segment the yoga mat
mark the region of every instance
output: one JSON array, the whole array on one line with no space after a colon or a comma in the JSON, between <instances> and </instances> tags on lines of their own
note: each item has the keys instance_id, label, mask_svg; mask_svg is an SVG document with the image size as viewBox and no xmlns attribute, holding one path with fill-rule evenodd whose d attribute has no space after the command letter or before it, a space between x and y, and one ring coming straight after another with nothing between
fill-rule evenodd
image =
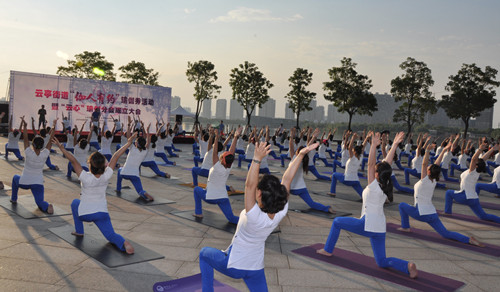
<instances>
[{"instance_id":1,"label":"yoga mat","mask_svg":"<svg viewBox=\"0 0 500 292\"><path fill-rule=\"evenodd\" d=\"M495 222L491 221L482 220L475 216L461 214L457 213L453 213L450 215L443 215L444 211L441 210L437 210L437 212L440 216L442 218L449 218L454 219L471 222L486 225L498 227L500 227L500 224Z\"/></svg>"},{"instance_id":2,"label":"yoga mat","mask_svg":"<svg viewBox=\"0 0 500 292\"><path fill-rule=\"evenodd\" d=\"M117 192L116 190L112 190L108 189L106 193L108 195L118 197L122 199L124 199L130 202L139 204L140 205L150 205L148 206L154 205L171 204L176 202L157 196L152 196L154 197L154 201L147 201L138 195L135 190L129 189L125 189L125 190L122 188L121 192Z\"/></svg>"},{"instance_id":3,"label":"yoga mat","mask_svg":"<svg viewBox=\"0 0 500 292\"><path fill-rule=\"evenodd\" d=\"M197 274L195 275L169 281L155 283L153 287L153 291L157 292L166 292L170 291L181 292L202 292L202 283L201 274ZM214 279L213 286L215 292L238 292L240 291L228 285L222 283Z\"/></svg>"},{"instance_id":4,"label":"yoga mat","mask_svg":"<svg viewBox=\"0 0 500 292\"><path fill-rule=\"evenodd\" d=\"M418 270L418 277L414 279L409 278L409 276L398 271L380 268L377 265L374 258L360 254L341 249L337 247L334 250L333 256L329 257L316 253L316 250L323 248L325 244L316 244L293 250L293 252L308 257L364 274L420 291L432 292L449 291L455 291L465 284L462 282Z\"/></svg>"},{"instance_id":5,"label":"yoga mat","mask_svg":"<svg viewBox=\"0 0 500 292\"><path fill-rule=\"evenodd\" d=\"M30 219L46 217L59 216L70 215L71 213L64 210L54 205L53 206L54 210L54 214L49 214L41 211L36 204L32 195L25 195L21 196L18 196L17 204L12 204L10 201L11 196L5 197L0 198L0 205L6 209L17 214L25 219Z\"/></svg>"},{"instance_id":6,"label":"yoga mat","mask_svg":"<svg viewBox=\"0 0 500 292\"><path fill-rule=\"evenodd\" d=\"M468 244L463 243L453 240L444 238L434 231L429 231L415 228L411 227L411 232L405 232L396 229L401 226L396 224L391 223L387 223L387 232L389 232L409 237L428 241L441 244L473 251L497 257L500 257L500 246L484 243L485 247L480 247Z\"/></svg>"},{"instance_id":7,"label":"yoga mat","mask_svg":"<svg viewBox=\"0 0 500 292\"><path fill-rule=\"evenodd\" d=\"M481 207L484 208L495 210L500 210L500 204L493 203L487 202L480 202Z\"/></svg>"},{"instance_id":8,"label":"yoga mat","mask_svg":"<svg viewBox=\"0 0 500 292\"><path fill-rule=\"evenodd\" d=\"M5 155L6 154L0 154L0 159L5 160L3 161L14 162L20 161L18 162L22 162L25 160L18 160L16 156L15 156L12 152L6 160Z\"/></svg>"},{"instance_id":9,"label":"yoga mat","mask_svg":"<svg viewBox=\"0 0 500 292\"><path fill-rule=\"evenodd\" d=\"M244 191L238 190L236 190L233 192L228 191L228 195L240 195L244 194ZM181 183L178 185L189 187L194 188L194 187L193 183ZM206 184L202 183L198 183L198 186L205 189L206 188Z\"/></svg>"},{"instance_id":10,"label":"yoga mat","mask_svg":"<svg viewBox=\"0 0 500 292\"><path fill-rule=\"evenodd\" d=\"M134 248L135 253L131 255L124 253L115 246L107 241L102 235L98 236L86 234L82 237L78 237L71 234L74 230L73 225L64 225L64 226L53 228L49 228L50 231L62 239L94 259L111 268L164 258L164 256L141 245L135 242L128 240Z\"/></svg>"},{"instance_id":11,"label":"yoga mat","mask_svg":"<svg viewBox=\"0 0 500 292\"><path fill-rule=\"evenodd\" d=\"M296 208L289 208L289 210L299 213L302 213L311 215L328 219L333 219L337 217L341 217L348 216L352 215L352 213L344 212L336 210L335 209L336 213L334 214L328 212L324 212L310 208L302 208L304 209Z\"/></svg>"},{"instance_id":12,"label":"yoga mat","mask_svg":"<svg viewBox=\"0 0 500 292\"><path fill-rule=\"evenodd\" d=\"M329 198L345 200L357 202L362 202L362 200L357 193L346 194L344 193L336 193L336 196L331 196L326 193L328 192L324 192L312 191L312 193L317 195L329 197Z\"/></svg>"},{"instance_id":13,"label":"yoga mat","mask_svg":"<svg viewBox=\"0 0 500 292\"><path fill-rule=\"evenodd\" d=\"M2 191L8 191L12 190L12 187L11 186L4 183L4 188L2 189L0 189L0 191L4 190Z\"/></svg>"}]
</instances>

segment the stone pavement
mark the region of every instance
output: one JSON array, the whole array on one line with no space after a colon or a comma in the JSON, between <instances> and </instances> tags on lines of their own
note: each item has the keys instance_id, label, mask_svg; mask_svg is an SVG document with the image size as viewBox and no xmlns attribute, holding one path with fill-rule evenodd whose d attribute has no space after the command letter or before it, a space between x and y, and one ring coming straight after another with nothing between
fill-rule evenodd
<instances>
[{"instance_id":1,"label":"stone pavement","mask_svg":"<svg viewBox=\"0 0 500 292\"><path fill-rule=\"evenodd\" d=\"M48 228L73 223L72 215L26 220L0 206L0 291L152 291L153 283L180 278L199 273L198 254L201 247L208 246L224 249L229 245L232 238L231 234L171 215L170 211L194 209L192 189L178 184L192 181L190 169L192 164L191 145L179 145L182 150L179 158L173 158L178 163L176 167L159 167L180 180L171 180L151 177L153 173L144 168L142 181L145 189L154 196L174 200L175 204L143 207L115 197L108 196L108 206L113 225L118 233L165 256L161 259L117 268L108 268L88 256L51 233ZM409 290L404 287L290 253L292 249L316 243L324 243L331 227L331 220L290 211L280 224L281 233L271 235L266 243L265 268L269 291L392 291ZM429 242L411 239L388 233L386 243L388 256L393 256L416 262L418 269L465 282L464 291L496 291L500 285L500 262L498 258ZM51 161L60 167L61 171L45 170L45 199L70 213L70 202L79 195L79 186L65 179L67 161L59 154L51 154ZM444 218L443 222L448 229L475 236L484 242L500 245L500 228ZM337 246L373 257L369 239L343 231ZM356 217L360 216L361 203L312 194L313 199L325 204L333 205L335 209L352 213ZM9 155L10 161L0 160L0 180L11 186L12 175L22 173L22 163L15 160L14 155ZM234 168L228 183L238 189L243 190L246 166L242 169ZM329 191L329 183L315 180L309 173L305 179L310 191L325 192ZM229 278L216 272L216 279L243 291L248 291L243 281ZM394 206L385 209L387 221L398 224L400 220L398 209ZM438 209L444 209L444 190L436 189L434 202ZM230 197L235 214L239 214L243 207L242 198ZM270 160L270 167L280 177L284 169L279 166L279 161ZM395 193L395 202L413 202L413 197ZM472 214L468 207L454 204L454 213ZM339 184L337 192L357 196L351 188ZM485 193L481 197L482 201L500 203L493 195ZM430 230L428 225L411 220L412 227ZM292 195L291 200L295 205L307 206L298 197ZM204 204L204 208L221 214L217 206ZM3 151L7 139L0 137L0 147ZM109 187L114 189L116 181L116 170ZM399 182L405 181L401 171L396 171ZM28 190L20 190L19 195L32 195ZM0 191L0 197L10 195L11 191ZM316 164L320 172L331 170ZM93 231L91 224L85 223L86 231ZM487 212L500 215L500 211L487 210ZM458 189L458 184L449 184L451 188ZM200 178L200 182L205 183L206 178ZM132 185L127 180L123 185ZM361 180L364 187L367 180Z\"/></svg>"}]
</instances>

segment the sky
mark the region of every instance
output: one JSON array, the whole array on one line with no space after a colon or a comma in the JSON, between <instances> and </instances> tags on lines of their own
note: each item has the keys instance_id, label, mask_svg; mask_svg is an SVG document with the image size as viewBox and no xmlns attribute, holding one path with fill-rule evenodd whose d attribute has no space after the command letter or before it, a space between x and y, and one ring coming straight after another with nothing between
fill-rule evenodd
<instances>
[{"instance_id":1,"label":"sky","mask_svg":"<svg viewBox=\"0 0 500 292\"><path fill-rule=\"evenodd\" d=\"M230 70L247 61L256 64L260 70L275 86L268 93L276 100L277 116L284 117L285 96L289 90L288 79L297 68L304 68L313 73L313 81L308 89L317 93L317 104L325 106L329 104L323 97L323 82L328 81L328 69L339 66L342 57L350 57L357 65L358 73L366 75L373 81L372 93L390 92L390 81L404 72L398 66L408 57L425 62L431 70L435 83L432 90L438 98L446 93L445 88L449 76L457 73L463 63L474 63L483 68L488 65L500 71L500 17L500 0L434 0L411 1L404 0L312 1L279 0L273 1L240 1L236 0L218 1L93 1L69 1L58 0L38 1L18 0L14 1L0 0L0 97L7 95L8 79L12 70L56 75L57 67L67 65L67 60L84 51L98 51L115 65L115 70L133 60L140 62L160 73L159 84L172 88L172 94L181 97L181 105L195 109L193 85L188 82L185 74L188 62L207 60L214 64L219 78L217 82L222 88L219 97L230 100L232 92L229 83ZM500 101L495 104L494 128L500 124Z\"/></svg>"}]
</instances>

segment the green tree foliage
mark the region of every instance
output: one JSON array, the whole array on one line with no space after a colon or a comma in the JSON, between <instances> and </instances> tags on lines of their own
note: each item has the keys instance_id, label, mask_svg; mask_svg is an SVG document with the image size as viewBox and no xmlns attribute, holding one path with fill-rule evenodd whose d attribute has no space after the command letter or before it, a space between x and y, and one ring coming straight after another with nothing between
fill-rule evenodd
<instances>
[{"instance_id":1,"label":"green tree foliage","mask_svg":"<svg viewBox=\"0 0 500 292\"><path fill-rule=\"evenodd\" d=\"M247 125L250 125L251 116L258 105L259 108L269 100L268 89L272 88L274 85L264 77L255 64L245 61L245 63L239 65L239 68L233 68L231 71L229 83L233 91L232 98L237 100L240 105L244 108L247 116Z\"/></svg>"},{"instance_id":2,"label":"green tree foliage","mask_svg":"<svg viewBox=\"0 0 500 292\"><path fill-rule=\"evenodd\" d=\"M495 80L498 71L487 65L484 72L474 64L463 64L457 75L453 75L449 77L450 80L444 88L452 94L448 95L443 95L439 104L445 111L448 117L455 119L460 119L465 123L464 135L466 138L468 132L469 122L471 118L479 117L481 112L489 108L493 107L496 100L494 97L496 95L495 88L499 86L500 82Z\"/></svg>"},{"instance_id":3,"label":"green tree foliage","mask_svg":"<svg viewBox=\"0 0 500 292\"><path fill-rule=\"evenodd\" d=\"M202 108L203 101L210 99L216 99L221 87L214 82L218 79L214 64L208 61L202 60L192 63L188 61L188 68L186 72L187 77L189 82L195 84L195 92L193 95L197 102L195 117L195 123L198 123L198 118Z\"/></svg>"},{"instance_id":4,"label":"green tree foliage","mask_svg":"<svg viewBox=\"0 0 500 292\"><path fill-rule=\"evenodd\" d=\"M116 81L116 75L117 74L113 73L114 64L106 60L104 56L99 52L92 52L84 51L83 53L75 55L75 60L67 60L68 65L67 67L61 66L58 67L57 74L63 76L67 76L71 77L93 79L111 81Z\"/></svg>"},{"instance_id":5,"label":"green tree foliage","mask_svg":"<svg viewBox=\"0 0 500 292\"><path fill-rule=\"evenodd\" d=\"M297 118L296 123L297 129L299 126L300 113L306 111L313 110L310 106L311 101L315 98L316 94L317 93L306 90L306 87L311 83L313 74L308 72L308 70L301 68L297 68L292 75L288 80L290 82L289 86L291 89L285 97L289 102L289 108L295 113Z\"/></svg>"},{"instance_id":6,"label":"green tree foliage","mask_svg":"<svg viewBox=\"0 0 500 292\"><path fill-rule=\"evenodd\" d=\"M119 77L123 78L125 83L140 84L157 86L160 84L158 83L159 73L154 71L154 69L147 69L144 63L140 62L132 61L125 65L118 68L122 73Z\"/></svg>"},{"instance_id":7,"label":"green tree foliage","mask_svg":"<svg viewBox=\"0 0 500 292\"><path fill-rule=\"evenodd\" d=\"M324 96L325 99L332 102L339 112L346 113L349 115L349 119L348 128L351 129L352 118L355 114L366 115L372 115L377 109L377 101L373 94L368 91L372 87L371 80L365 75L358 74L355 68L357 64L352 62L351 58L344 57L341 61L341 67L334 67L328 70L328 73L331 80L323 83L323 89L327 92Z\"/></svg>"},{"instance_id":8,"label":"green tree foliage","mask_svg":"<svg viewBox=\"0 0 500 292\"><path fill-rule=\"evenodd\" d=\"M434 113L437 111L435 98L429 89L434 83L431 75L431 71L424 62L419 62L409 56L399 67L406 72L400 76L391 81L391 92L396 102L404 101L395 112L393 118L393 122L405 122L407 126L407 133L411 133L413 126L417 123L423 123L426 112Z\"/></svg>"}]
</instances>

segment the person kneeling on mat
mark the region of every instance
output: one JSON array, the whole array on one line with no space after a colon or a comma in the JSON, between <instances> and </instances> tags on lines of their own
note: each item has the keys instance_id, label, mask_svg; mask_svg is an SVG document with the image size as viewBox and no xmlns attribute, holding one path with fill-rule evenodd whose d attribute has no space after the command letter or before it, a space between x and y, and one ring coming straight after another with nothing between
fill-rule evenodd
<instances>
[{"instance_id":1,"label":"person kneeling on mat","mask_svg":"<svg viewBox=\"0 0 500 292\"><path fill-rule=\"evenodd\" d=\"M237 141L243 128L239 127L235 134L229 151L225 152L219 157L218 152L214 151L212 153L213 166L210 168L208 178L206 190L203 189L197 185L194 189L195 212L193 216L202 218L202 200L210 204L217 204L220 208L230 223L237 224L239 219L240 218L234 215L229 201L226 187L226 183L230 173L232 164L234 160L234 155L237 143ZM218 129L214 129L215 137L213 147L214 150L218 147L219 135Z\"/></svg>"},{"instance_id":2,"label":"person kneeling on mat","mask_svg":"<svg viewBox=\"0 0 500 292\"><path fill-rule=\"evenodd\" d=\"M65 150L63 145L55 138L51 141L59 147L59 149L63 152L65 157L72 163L73 167L81 182L81 188L80 199L74 199L71 205L74 222L75 226L75 230L72 234L80 237L84 236L84 229L83 222L91 222L95 223L107 240L113 244L119 249L129 254L134 254L134 247L120 235L114 231L108 211L106 197L106 190L109 179L113 176L113 171L119 158L126 150L131 145L137 134L134 134L123 147L122 147L114 154L106 167L107 160L104 155L98 152L92 153L87 160L90 167L90 171L84 171L77 159L69 152Z\"/></svg>"},{"instance_id":3,"label":"person kneeling on mat","mask_svg":"<svg viewBox=\"0 0 500 292\"><path fill-rule=\"evenodd\" d=\"M254 161L249 169L245 185L245 193L244 198L245 208L241 213L236 232L228 249L224 251L210 247L204 247L200 252L199 260L202 280L202 291L207 292L213 291L214 269L230 277L243 280L250 291L268 291L264 269L264 261L265 241L271 233L285 216L288 210L288 202L290 185L297 170L302 165L302 159L308 152L317 147L317 143L303 149L290 163L283 176L281 183L278 178L272 175L264 175L259 179L259 161L270 152L270 145L266 146L262 143L257 143L253 157Z\"/></svg>"}]
</instances>

